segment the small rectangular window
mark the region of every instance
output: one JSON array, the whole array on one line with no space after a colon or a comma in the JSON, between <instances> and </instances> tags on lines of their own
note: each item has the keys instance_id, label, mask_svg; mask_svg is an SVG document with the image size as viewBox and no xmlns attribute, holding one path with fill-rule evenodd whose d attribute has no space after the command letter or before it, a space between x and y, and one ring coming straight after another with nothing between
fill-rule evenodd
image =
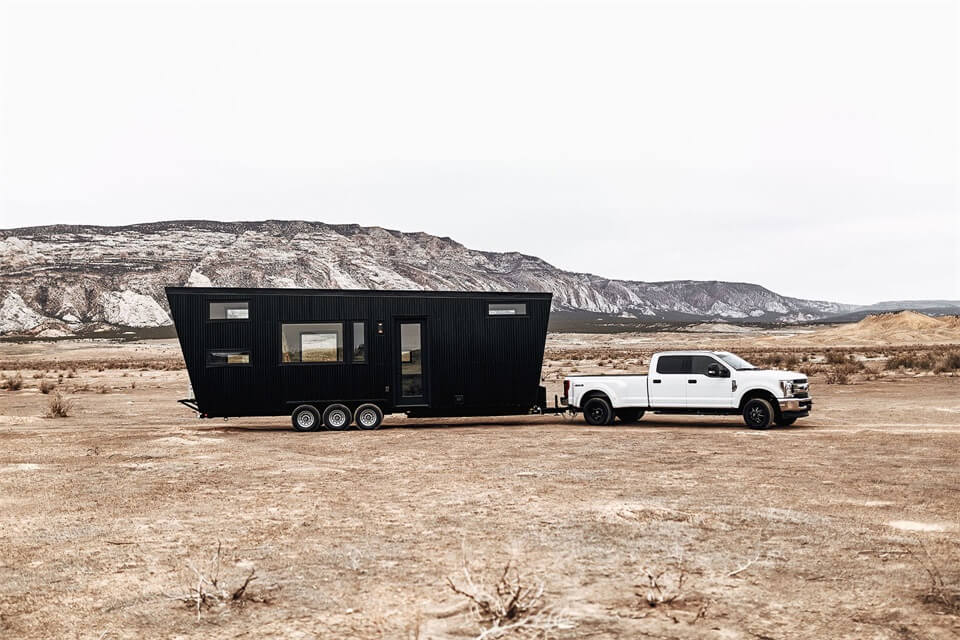
<instances>
[{"instance_id":1,"label":"small rectangular window","mask_svg":"<svg viewBox=\"0 0 960 640\"><path fill-rule=\"evenodd\" d=\"M317 362L338 363L343 361L343 323L306 323L302 324L282 324L282 362L286 363Z\"/></svg>"},{"instance_id":2,"label":"small rectangular window","mask_svg":"<svg viewBox=\"0 0 960 640\"><path fill-rule=\"evenodd\" d=\"M488 303L488 316L522 316L526 315L526 303Z\"/></svg>"},{"instance_id":3,"label":"small rectangular window","mask_svg":"<svg viewBox=\"0 0 960 640\"><path fill-rule=\"evenodd\" d=\"M209 319L214 320L245 320L249 319L249 303L246 301L223 301L219 302L209 302Z\"/></svg>"},{"instance_id":4,"label":"small rectangular window","mask_svg":"<svg viewBox=\"0 0 960 640\"><path fill-rule=\"evenodd\" d=\"M353 341L352 362L357 363L363 363L367 362L365 335L365 322L353 322Z\"/></svg>"},{"instance_id":5,"label":"small rectangular window","mask_svg":"<svg viewBox=\"0 0 960 640\"><path fill-rule=\"evenodd\" d=\"M207 366L247 365L251 363L250 352L237 350L211 350L207 352Z\"/></svg>"}]
</instances>

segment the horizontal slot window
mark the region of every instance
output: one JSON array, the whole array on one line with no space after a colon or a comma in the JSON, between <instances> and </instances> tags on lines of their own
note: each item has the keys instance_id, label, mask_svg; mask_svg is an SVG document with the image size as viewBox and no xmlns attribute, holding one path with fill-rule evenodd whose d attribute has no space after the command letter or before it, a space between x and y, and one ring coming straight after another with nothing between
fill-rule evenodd
<instances>
[{"instance_id":1,"label":"horizontal slot window","mask_svg":"<svg viewBox=\"0 0 960 640\"><path fill-rule=\"evenodd\" d=\"M249 305L248 301L219 301L209 303L209 319L214 320L245 320L249 319Z\"/></svg>"},{"instance_id":2,"label":"horizontal slot window","mask_svg":"<svg viewBox=\"0 0 960 640\"><path fill-rule=\"evenodd\" d=\"M306 323L302 324L282 324L282 363L342 363L344 344L342 323Z\"/></svg>"},{"instance_id":3,"label":"horizontal slot window","mask_svg":"<svg viewBox=\"0 0 960 640\"><path fill-rule=\"evenodd\" d=\"M207 352L207 366L249 365L251 361L250 351L230 350L211 350Z\"/></svg>"},{"instance_id":4,"label":"horizontal slot window","mask_svg":"<svg viewBox=\"0 0 960 640\"><path fill-rule=\"evenodd\" d=\"M488 316L526 316L526 303L488 303Z\"/></svg>"}]
</instances>

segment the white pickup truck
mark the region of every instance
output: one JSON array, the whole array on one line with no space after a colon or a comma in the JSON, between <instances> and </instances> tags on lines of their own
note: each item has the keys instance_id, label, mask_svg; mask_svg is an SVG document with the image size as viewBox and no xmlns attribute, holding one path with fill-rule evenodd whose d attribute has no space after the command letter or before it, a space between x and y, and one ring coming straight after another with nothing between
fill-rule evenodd
<instances>
[{"instance_id":1,"label":"white pickup truck","mask_svg":"<svg viewBox=\"0 0 960 640\"><path fill-rule=\"evenodd\" d=\"M745 360L729 352L715 351L669 351L655 354L651 361L648 375L606 375L572 376L564 378L564 402L570 409L582 411L587 423L593 425L609 425L617 418L626 423L638 421L646 411L662 413L725 415L742 415L747 425L755 429L765 429L773 425L790 426L797 418L808 416L812 405L807 377L803 374L787 371L758 369Z\"/></svg>"}]
</instances>

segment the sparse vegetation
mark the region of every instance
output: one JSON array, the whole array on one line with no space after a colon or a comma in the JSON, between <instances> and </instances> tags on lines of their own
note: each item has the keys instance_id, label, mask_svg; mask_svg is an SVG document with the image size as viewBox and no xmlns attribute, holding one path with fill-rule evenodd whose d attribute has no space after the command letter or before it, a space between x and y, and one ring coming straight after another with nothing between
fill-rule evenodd
<instances>
[{"instance_id":1,"label":"sparse vegetation","mask_svg":"<svg viewBox=\"0 0 960 640\"><path fill-rule=\"evenodd\" d=\"M481 581L475 581L465 561L462 570L462 576L457 582L451 577L447 577L447 584L452 591L468 600L472 614L482 628L477 640L499 638L511 633L541 636L575 626L562 612L554 612L543 602L544 590L544 581L526 580L512 561L508 561L493 586L487 586Z\"/></svg>"},{"instance_id":2,"label":"sparse vegetation","mask_svg":"<svg viewBox=\"0 0 960 640\"><path fill-rule=\"evenodd\" d=\"M21 390L24 382L23 377L20 371L10 375L4 373L0 381L0 388L1 388L11 391Z\"/></svg>"},{"instance_id":3,"label":"sparse vegetation","mask_svg":"<svg viewBox=\"0 0 960 640\"><path fill-rule=\"evenodd\" d=\"M925 602L938 606L950 613L960 614L960 573L957 573L955 559L951 566L951 561L934 557L922 541L917 541L920 549L920 554L907 547L906 552L920 565L927 577L928 585L921 598ZM953 575L944 573L949 571L953 571ZM955 548L960 551L960 546Z\"/></svg>"},{"instance_id":4,"label":"sparse vegetation","mask_svg":"<svg viewBox=\"0 0 960 640\"><path fill-rule=\"evenodd\" d=\"M218 541L216 550L208 561L197 565L189 561L187 566L192 575L189 588L184 592L176 594L167 594L169 598L180 601L196 612L198 622L204 610L220 609L230 606L242 607L249 602L269 602L268 598L262 594L254 595L248 589L253 581L257 579L255 569L251 568L245 577L237 577L232 581L221 575L224 556L222 543ZM228 582L233 585L228 587Z\"/></svg>"},{"instance_id":5,"label":"sparse vegetation","mask_svg":"<svg viewBox=\"0 0 960 640\"><path fill-rule=\"evenodd\" d=\"M50 396L48 402L47 417L54 418L64 418L69 417L70 413L74 408L73 400L66 398L61 392L57 391Z\"/></svg>"},{"instance_id":6,"label":"sparse vegetation","mask_svg":"<svg viewBox=\"0 0 960 640\"><path fill-rule=\"evenodd\" d=\"M43 394L49 394L57 385L51 381L45 379L41 379L39 386L39 391Z\"/></svg>"}]
</instances>

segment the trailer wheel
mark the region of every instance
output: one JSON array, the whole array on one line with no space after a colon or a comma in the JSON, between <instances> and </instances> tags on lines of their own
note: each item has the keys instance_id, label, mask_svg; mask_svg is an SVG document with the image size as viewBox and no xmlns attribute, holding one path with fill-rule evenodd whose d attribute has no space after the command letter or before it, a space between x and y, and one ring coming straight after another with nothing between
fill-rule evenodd
<instances>
[{"instance_id":1,"label":"trailer wheel","mask_svg":"<svg viewBox=\"0 0 960 640\"><path fill-rule=\"evenodd\" d=\"M350 409L346 406L342 404L331 404L325 410L323 414L323 424L326 429L331 430L343 430L348 429L352 420L352 415Z\"/></svg>"},{"instance_id":2,"label":"trailer wheel","mask_svg":"<svg viewBox=\"0 0 960 640\"><path fill-rule=\"evenodd\" d=\"M753 429L758 429L762 430L767 429L773 424L775 417L773 406L767 399L757 397L750 400L744 405L743 412L743 417L746 425Z\"/></svg>"},{"instance_id":3,"label":"trailer wheel","mask_svg":"<svg viewBox=\"0 0 960 640\"><path fill-rule=\"evenodd\" d=\"M360 429L369 430L377 429L381 424L383 417L383 413L377 405L373 404L363 404L357 408L355 415L355 423Z\"/></svg>"},{"instance_id":4,"label":"trailer wheel","mask_svg":"<svg viewBox=\"0 0 960 640\"><path fill-rule=\"evenodd\" d=\"M585 421L590 425L597 426L608 425L612 423L614 416L613 409L609 402L605 397L595 396L587 400L584 404L582 409Z\"/></svg>"},{"instance_id":5,"label":"trailer wheel","mask_svg":"<svg viewBox=\"0 0 960 640\"><path fill-rule=\"evenodd\" d=\"M305 432L316 431L321 425L321 419L319 413L314 406L307 405L300 405L292 412L291 418L294 431Z\"/></svg>"},{"instance_id":6,"label":"trailer wheel","mask_svg":"<svg viewBox=\"0 0 960 640\"><path fill-rule=\"evenodd\" d=\"M642 409L630 408L628 409L619 409L615 411L616 417L620 419L621 422L626 423L634 423L640 420L646 412Z\"/></svg>"}]
</instances>

